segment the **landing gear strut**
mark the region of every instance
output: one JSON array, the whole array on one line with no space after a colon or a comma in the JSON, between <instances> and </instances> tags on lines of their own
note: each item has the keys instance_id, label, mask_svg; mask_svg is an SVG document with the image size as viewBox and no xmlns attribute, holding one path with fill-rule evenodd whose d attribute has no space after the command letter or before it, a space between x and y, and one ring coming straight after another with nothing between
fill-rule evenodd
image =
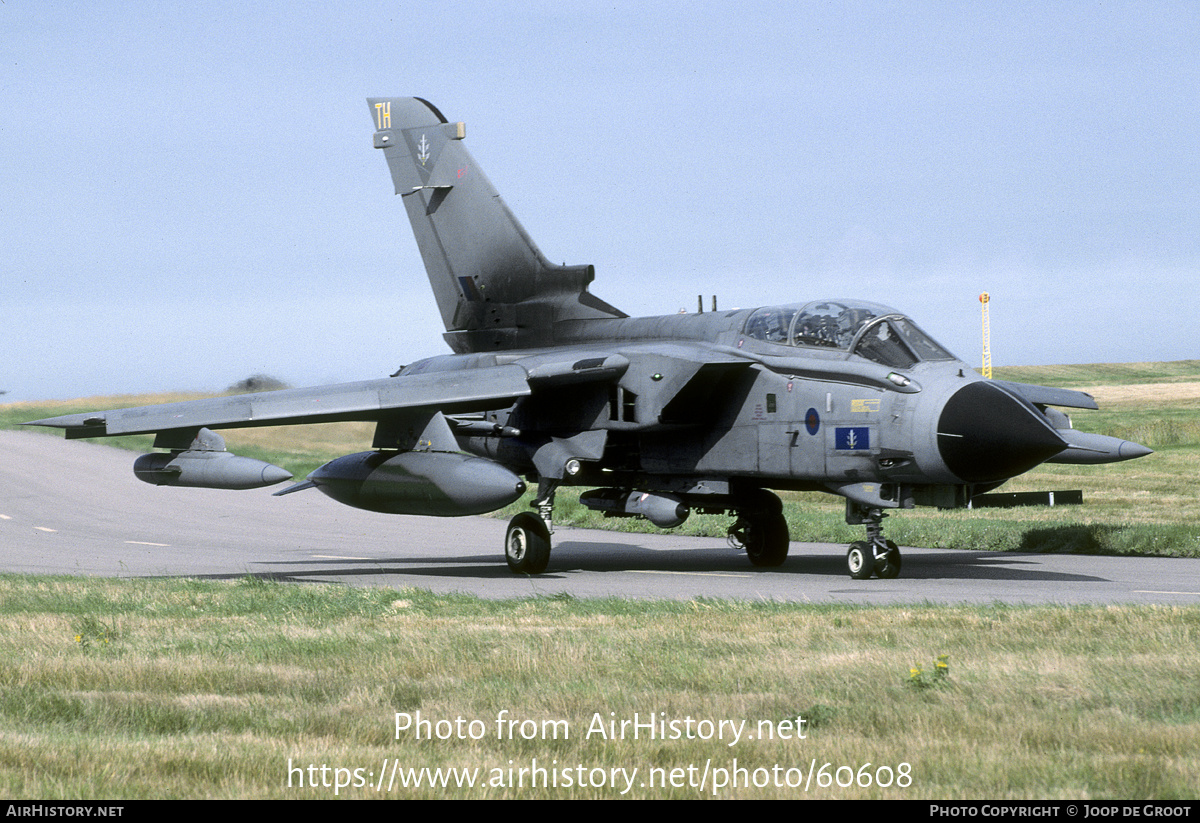
<instances>
[{"instance_id":1,"label":"landing gear strut","mask_svg":"<svg viewBox=\"0 0 1200 823\"><path fill-rule=\"evenodd\" d=\"M547 568L551 549L552 513L554 493L556 485L540 486L538 498L533 503L539 513L521 512L510 520L505 539L505 556L509 567L514 573L532 575L541 573Z\"/></svg>"},{"instance_id":2,"label":"landing gear strut","mask_svg":"<svg viewBox=\"0 0 1200 823\"><path fill-rule=\"evenodd\" d=\"M901 554L896 544L883 536L882 520L888 516L881 509L865 507L847 500L846 522L851 525L859 524L866 527L867 541L858 541L850 545L847 557L847 565L850 576L854 579L869 579L873 573L884 579L893 579L899 575L901 568Z\"/></svg>"},{"instance_id":3,"label":"landing gear strut","mask_svg":"<svg viewBox=\"0 0 1200 823\"><path fill-rule=\"evenodd\" d=\"M790 539L787 522L782 512L782 503L776 495L766 490L759 490L752 496L748 497L744 506L736 509L737 519L728 529L729 542L736 548L744 548L751 563L760 567L777 567L784 563L788 555Z\"/></svg>"}]
</instances>

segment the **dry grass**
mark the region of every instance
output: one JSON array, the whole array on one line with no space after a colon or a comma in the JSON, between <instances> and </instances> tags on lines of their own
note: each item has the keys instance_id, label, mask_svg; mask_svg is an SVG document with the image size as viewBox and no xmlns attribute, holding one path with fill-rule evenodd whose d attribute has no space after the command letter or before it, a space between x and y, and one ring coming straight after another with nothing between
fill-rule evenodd
<instances>
[{"instance_id":1,"label":"dry grass","mask_svg":"<svg viewBox=\"0 0 1200 823\"><path fill-rule=\"evenodd\" d=\"M1092 394L1103 409L1115 409L1164 405L1175 405L1183 403L1200 404L1200 380L1162 383L1118 385L1080 386L1079 390Z\"/></svg>"},{"instance_id":2,"label":"dry grass","mask_svg":"<svg viewBox=\"0 0 1200 823\"><path fill-rule=\"evenodd\" d=\"M1200 611L1195 608L820 607L763 603L535 600L489 601L411 591L176 581L49 581L0 578L0 790L14 798L246 797L328 798L336 788L288 777L288 763L380 772L396 759L408 768L458 767L477 770L484 784L471 788L339 787L338 797L620 797L614 787L513 787L511 769L556 763L562 768L639 770L630 797L888 798L1196 798L1200 758ZM627 720L639 717L745 722L742 738L609 739L589 731L598 722ZM431 720L479 721L488 731L479 740L453 734L433 740L395 731L396 712ZM786 778L822 769L844 778L869 763L870 777L891 775L893 786L786 786ZM75 642L79 621L91 615L116 628L109 644ZM804 739L763 739L759 731L800 715L806 719ZM766 784L715 787L712 778L736 764ZM948 677L916 679L909 670L949 654ZM502 712L535 730L528 738L495 732ZM648 785L651 770L681 769L680 786ZM910 764L912 785L894 785L901 764Z\"/></svg>"}]
</instances>

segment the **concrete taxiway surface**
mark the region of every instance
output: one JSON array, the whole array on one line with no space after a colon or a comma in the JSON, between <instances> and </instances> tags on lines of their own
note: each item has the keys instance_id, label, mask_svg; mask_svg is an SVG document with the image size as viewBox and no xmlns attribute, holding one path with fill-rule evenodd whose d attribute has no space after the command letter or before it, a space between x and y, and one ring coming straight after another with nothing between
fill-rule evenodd
<instances>
[{"instance_id":1,"label":"concrete taxiway surface","mask_svg":"<svg viewBox=\"0 0 1200 823\"><path fill-rule=\"evenodd\" d=\"M568 593L576 597L703 597L870 604L913 603L1138 603L1187 604L1200 602L1200 560L1049 555L904 548L903 576L895 580L853 581L846 575L844 546L792 542L790 559L779 569L759 570L720 539L559 528L547 573L523 578L510 574L501 554L506 521L482 517L444 519L375 514L343 507L314 490L272 499L272 489L238 492L149 486L133 477L134 453L39 433L0 431L0 572L122 577L171 576L222 579L253 575L298 582L426 588L438 592L465 592L493 598Z\"/></svg>"}]
</instances>

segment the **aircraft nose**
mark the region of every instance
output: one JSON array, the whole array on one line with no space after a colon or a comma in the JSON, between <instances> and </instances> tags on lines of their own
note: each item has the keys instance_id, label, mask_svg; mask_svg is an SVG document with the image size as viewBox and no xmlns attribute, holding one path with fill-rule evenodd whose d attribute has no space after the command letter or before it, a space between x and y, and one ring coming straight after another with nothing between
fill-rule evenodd
<instances>
[{"instance_id":1,"label":"aircraft nose","mask_svg":"<svg viewBox=\"0 0 1200 823\"><path fill-rule=\"evenodd\" d=\"M943 461L953 474L970 484L1000 481L1022 474L1062 451L1067 445L1037 410L994 384L980 380L962 387L947 400L941 412L937 431L939 450Z\"/></svg>"}]
</instances>

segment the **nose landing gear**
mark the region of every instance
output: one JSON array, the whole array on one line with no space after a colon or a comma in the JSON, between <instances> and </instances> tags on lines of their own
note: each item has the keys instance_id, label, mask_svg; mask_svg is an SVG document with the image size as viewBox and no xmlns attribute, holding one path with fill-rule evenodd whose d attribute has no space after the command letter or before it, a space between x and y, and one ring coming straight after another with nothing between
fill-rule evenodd
<instances>
[{"instance_id":1,"label":"nose landing gear","mask_svg":"<svg viewBox=\"0 0 1200 823\"><path fill-rule=\"evenodd\" d=\"M869 579L873 574L884 579L893 579L899 575L901 568L901 554L896 544L883 536L882 520L888 516L882 509L862 506L847 500L846 522L851 525L865 525L868 539L851 544L847 556L847 565L850 576L857 580Z\"/></svg>"}]
</instances>

